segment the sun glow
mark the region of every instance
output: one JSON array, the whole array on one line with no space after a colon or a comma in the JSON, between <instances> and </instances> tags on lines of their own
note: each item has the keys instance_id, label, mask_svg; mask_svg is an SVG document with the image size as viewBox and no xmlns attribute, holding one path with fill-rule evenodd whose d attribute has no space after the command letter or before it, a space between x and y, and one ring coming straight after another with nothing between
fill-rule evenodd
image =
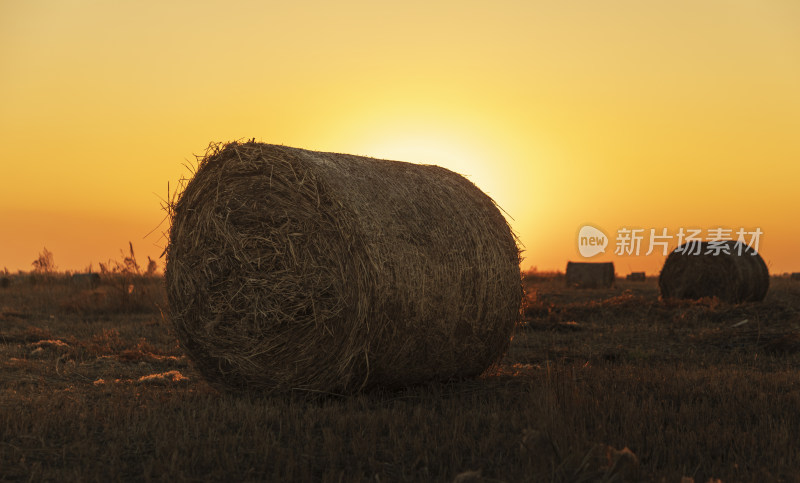
<instances>
[{"instance_id":1,"label":"sun glow","mask_svg":"<svg viewBox=\"0 0 800 483\"><path fill-rule=\"evenodd\" d=\"M444 136L440 133L428 131L421 129L411 129L407 130L395 130L382 136L376 136L365 142L363 152L377 158L417 163L438 165L456 172L466 177L483 189L487 190L496 184L487 166L491 163L487 155L479 146L469 144L469 139L465 136Z\"/></svg>"},{"instance_id":2,"label":"sun glow","mask_svg":"<svg viewBox=\"0 0 800 483\"><path fill-rule=\"evenodd\" d=\"M390 8L376 1L253 3L233 11L219 1L178 1L168 6L106 2L55 2L45 8L35 2L17 2L0 8L0 142L4 147L0 168L1 268L26 269L44 245L54 253L58 266L73 269L113 256L131 240L143 256L159 257L162 241L142 238L163 220L160 197L210 143L250 138L287 146L438 165L464 175L501 205L526 249L525 266L563 270L566 260L578 256L574 235L581 224L592 223L611 233L622 226L653 228L689 225L760 227L764 233L763 253L772 271L798 271L795 182L800 174L800 60L800 2L720 2L514 2L507 4L408 1ZM619 265L656 274L662 261L651 257L626 257Z\"/></svg>"}]
</instances>

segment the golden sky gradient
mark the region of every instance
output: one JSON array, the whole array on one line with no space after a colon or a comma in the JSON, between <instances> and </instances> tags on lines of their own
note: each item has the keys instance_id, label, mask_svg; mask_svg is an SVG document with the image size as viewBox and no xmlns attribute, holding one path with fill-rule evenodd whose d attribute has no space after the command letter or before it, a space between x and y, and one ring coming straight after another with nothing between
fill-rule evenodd
<instances>
[{"instance_id":1,"label":"golden sky gradient","mask_svg":"<svg viewBox=\"0 0 800 483\"><path fill-rule=\"evenodd\" d=\"M800 225L795 214L800 205L800 3L794 0L544 1L265 2L181 1L168 2L0 1L0 268L27 270L45 245L60 269L77 269L116 257L132 241L140 259L159 256L164 247L161 200L187 170L182 166L212 142L254 137L263 142L440 165L466 175L501 205L525 247L523 267L563 270L567 260L578 260L577 231L586 222L602 229L613 239L607 253L591 260L616 262L618 274L638 270L658 273L663 256L614 256L614 239L618 228L741 228L763 230L759 248L772 272L800 271Z\"/></svg>"}]
</instances>

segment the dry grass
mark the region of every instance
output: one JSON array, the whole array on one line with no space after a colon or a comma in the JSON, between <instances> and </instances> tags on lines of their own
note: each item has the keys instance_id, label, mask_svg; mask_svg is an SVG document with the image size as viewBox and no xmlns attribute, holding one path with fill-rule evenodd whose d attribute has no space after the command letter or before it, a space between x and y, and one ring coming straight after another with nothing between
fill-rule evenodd
<instances>
[{"instance_id":1,"label":"dry grass","mask_svg":"<svg viewBox=\"0 0 800 483\"><path fill-rule=\"evenodd\" d=\"M775 278L765 302L731 305L713 299L660 303L656 283L618 281L616 289L568 290L556 275L529 282L526 327L516 336L500 366L476 380L418 385L397 391L375 390L352 396L310 400L289 395L269 397L220 393L205 383L180 350L175 332L156 309L129 314L120 312L75 313L58 309L70 292L57 284L13 285L0 295L0 480L343 481L494 481L653 481L677 482L686 476L703 483L714 477L726 482L800 481L800 447L795 439L800 430L800 347L795 343L800 332L800 283Z\"/></svg>"},{"instance_id":2,"label":"dry grass","mask_svg":"<svg viewBox=\"0 0 800 483\"><path fill-rule=\"evenodd\" d=\"M172 220L167 258L166 279L172 319L182 344L208 380L220 388L269 392L350 393L379 385L395 388L420 382L477 376L502 356L518 320L521 297L519 253L509 226L492 200L466 179L444 168L298 149L252 142L211 146L194 175L169 208Z\"/></svg>"}]
</instances>

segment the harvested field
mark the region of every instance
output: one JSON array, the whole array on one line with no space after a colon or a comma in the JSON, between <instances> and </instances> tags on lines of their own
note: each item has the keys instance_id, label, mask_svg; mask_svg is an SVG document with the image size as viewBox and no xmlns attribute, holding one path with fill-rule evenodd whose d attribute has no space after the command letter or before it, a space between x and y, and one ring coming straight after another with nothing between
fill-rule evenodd
<instances>
[{"instance_id":1,"label":"harvested field","mask_svg":"<svg viewBox=\"0 0 800 483\"><path fill-rule=\"evenodd\" d=\"M83 302L78 312L68 303L83 290L62 282L14 284L0 292L0 478L14 480L90 480L451 481L473 477L473 481L678 481L687 476L697 481L798 481L800 453L795 437L800 431L800 312L800 288L796 282L774 277L765 302L731 305L712 300L660 302L656 282L617 281L613 289L567 290L562 275L529 278L524 328L516 335L499 367L477 379L418 385L397 391L375 390L353 396L311 400L289 396L263 397L222 393L207 384L180 348L176 334L159 309L166 303L162 279L143 282L146 295L126 313L119 304Z\"/></svg>"}]
</instances>

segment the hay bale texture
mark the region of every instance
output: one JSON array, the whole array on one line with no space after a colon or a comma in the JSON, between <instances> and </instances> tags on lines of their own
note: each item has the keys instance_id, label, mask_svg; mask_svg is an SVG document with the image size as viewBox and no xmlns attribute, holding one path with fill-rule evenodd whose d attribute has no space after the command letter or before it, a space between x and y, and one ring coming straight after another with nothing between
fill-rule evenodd
<instances>
[{"instance_id":1,"label":"hay bale texture","mask_svg":"<svg viewBox=\"0 0 800 483\"><path fill-rule=\"evenodd\" d=\"M769 273L766 265L761 256L746 245L732 240L720 242L721 249L715 248L708 241L687 243L676 249L667 257L659 277L659 287L663 299L697 299L705 297L718 297L722 302L737 303L751 301L761 301L765 298L769 285Z\"/></svg>"},{"instance_id":2,"label":"hay bale texture","mask_svg":"<svg viewBox=\"0 0 800 483\"><path fill-rule=\"evenodd\" d=\"M569 287L578 288L607 288L612 287L615 281L615 271L613 262L575 262L569 261L566 268L566 282Z\"/></svg>"},{"instance_id":3,"label":"hay bale texture","mask_svg":"<svg viewBox=\"0 0 800 483\"><path fill-rule=\"evenodd\" d=\"M170 206L171 224L167 255L166 278L171 317L182 345L207 380L220 388L272 392L296 390L345 394L376 386L397 387L433 380L478 376L503 355L519 317L522 293L517 242L494 202L471 182L444 168L250 142L211 146L196 172Z\"/></svg>"}]
</instances>

